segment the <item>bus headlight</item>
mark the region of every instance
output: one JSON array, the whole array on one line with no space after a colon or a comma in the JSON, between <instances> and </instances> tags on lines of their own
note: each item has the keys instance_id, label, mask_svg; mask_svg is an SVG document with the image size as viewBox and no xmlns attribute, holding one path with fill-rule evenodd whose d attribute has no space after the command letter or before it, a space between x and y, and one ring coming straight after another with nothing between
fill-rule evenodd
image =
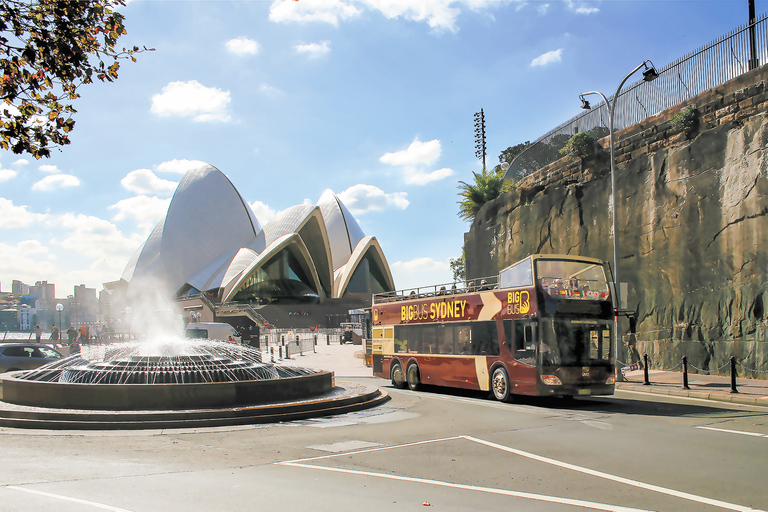
<instances>
[{"instance_id":1,"label":"bus headlight","mask_svg":"<svg viewBox=\"0 0 768 512\"><path fill-rule=\"evenodd\" d=\"M605 382L606 385L611 385L615 384L615 377L616 376L612 375L608 377Z\"/></svg>"},{"instance_id":2,"label":"bus headlight","mask_svg":"<svg viewBox=\"0 0 768 512\"><path fill-rule=\"evenodd\" d=\"M552 386L558 385L562 385L561 381L557 376L553 375L542 375L540 378L544 384Z\"/></svg>"}]
</instances>

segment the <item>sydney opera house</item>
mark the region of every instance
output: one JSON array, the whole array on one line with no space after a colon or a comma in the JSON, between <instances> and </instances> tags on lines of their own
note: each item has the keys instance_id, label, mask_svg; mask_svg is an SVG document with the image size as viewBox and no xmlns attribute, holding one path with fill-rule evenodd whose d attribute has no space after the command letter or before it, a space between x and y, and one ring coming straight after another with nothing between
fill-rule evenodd
<instances>
[{"instance_id":1,"label":"sydney opera house","mask_svg":"<svg viewBox=\"0 0 768 512\"><path fill-rule=\"evenodd\" d=\"M297 309L327 312L369 305L371 294L395 289L388 263L376 238L365 235L351 213L331 190L325 190L316 205L298 204L279 213L262 227L249 205L225 175L213 166L207 165L187 172L176 189L166 215L128 262L120 281L107 284L114 288L122 288L131 302L150 294L173 298L182 303L193 303L186 309L203 308L203 320L217 320L224 315L249 316L255 323L262 323L266 318Z\"/></svg>"}]
</instances>

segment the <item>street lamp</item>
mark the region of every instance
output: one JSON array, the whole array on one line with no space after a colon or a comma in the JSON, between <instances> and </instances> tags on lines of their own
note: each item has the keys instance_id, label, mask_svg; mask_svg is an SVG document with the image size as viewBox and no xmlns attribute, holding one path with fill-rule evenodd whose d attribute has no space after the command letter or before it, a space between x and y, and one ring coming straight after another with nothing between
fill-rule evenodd
<instances>
[{"instance_id":1,"label":"street lamp","mask_svg":"<svg viewBox=\"0 0 768 512\"><path fill-rule=\"evenodd\" d=\"M615 108L620 92L626 81L643 67L643 80L647 82L652 81L658 77L658 73L650 60L646 60L635 68L621 81L611 103L600 91L590 91L579 94L583 110L592 108L584 96L596 94L602 97L605 103L609 108L609 134L610 156L611 194L610 205L612 220L613 266L614 290L616 301L616 310L614 316L614 354L615 362L618 363L618 313L621 303L618 274L617 237L617 218L615 194L615 167L614 144L614 128L613 128ZM619 380L618 364L616 366L616 380Z\"/></svg>"},{"instance_id":2,"label":"street lamp","mask_svg":"<svg viewBox=\"0 0 768 512\"><path fill-rule=\"evenodd\" d=\"M62 319L62 312L64 308L62 304L61 303L57 303L55 307L55 308L58 312L59 320L59 336L61 339Z\"/></svg>"}]
</instances>

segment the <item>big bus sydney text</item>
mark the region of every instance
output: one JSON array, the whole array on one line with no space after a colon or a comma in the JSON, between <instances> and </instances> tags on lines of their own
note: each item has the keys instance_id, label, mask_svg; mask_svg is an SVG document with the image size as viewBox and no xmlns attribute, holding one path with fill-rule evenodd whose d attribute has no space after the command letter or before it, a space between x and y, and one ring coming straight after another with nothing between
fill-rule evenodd
<instances>
[{"instance_id":1,"label":"big bus sydney text","mask_svg":"<svg viewBox=\"0 0 768 512\"><path fill-rule=\"evenodd\" d=\"M498 276L453 284L373 295L372 311L372 361L374 375L391 380L394 386L416 389L422 384L491 391L498 400L507 401L514 395L551 396L613 395L615 383L612 339L614 307L607 264L597 259L577 256L534 254L500 271Z\"/></svg>"}]
</instances>

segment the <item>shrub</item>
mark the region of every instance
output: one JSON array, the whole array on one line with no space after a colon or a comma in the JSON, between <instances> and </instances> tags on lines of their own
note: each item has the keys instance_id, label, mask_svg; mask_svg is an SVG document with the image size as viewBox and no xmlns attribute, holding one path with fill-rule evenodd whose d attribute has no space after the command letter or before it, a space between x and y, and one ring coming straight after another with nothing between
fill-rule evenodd
<instances>
[{"instance_id":1,"label":"shrub","mask_svg":"<svg viewBox=\"0 0 768 512\"><path fill-rule=\"evenodd\" d=\"M695 131L698 126L698 113L694 106L688 106L682 110L672 118L671 125L673 129L683 131L688 137Z\"/></svg>"},{"instance_id":2,"label":"shrub","mask_svg":"<svg viewBox=\"0 0 768 512\"><path fill-rule=\"evenodd\" d=\"M573 135L559 152L562 154L570 155L582 158L590 156L593 153L596 139L593 135L587 132L581 132Z\"/></svg>"}]
</instances>

